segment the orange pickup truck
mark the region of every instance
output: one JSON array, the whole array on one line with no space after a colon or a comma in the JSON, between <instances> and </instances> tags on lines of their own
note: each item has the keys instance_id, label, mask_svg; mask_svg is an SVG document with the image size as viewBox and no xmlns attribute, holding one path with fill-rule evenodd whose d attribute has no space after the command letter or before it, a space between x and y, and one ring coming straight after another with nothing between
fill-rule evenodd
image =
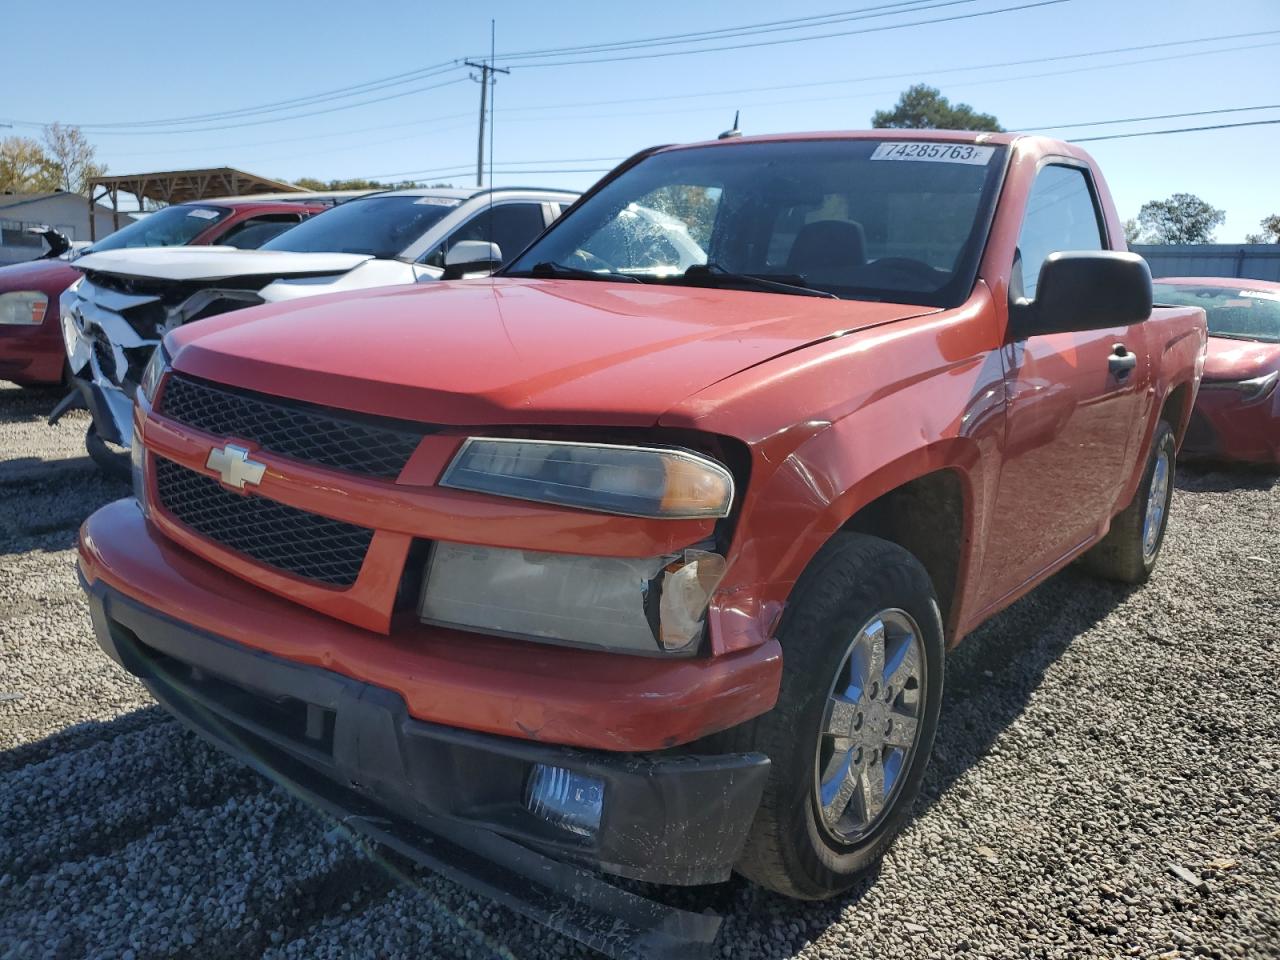
<instances>
[{"instance_id":1,"label":"orange pickup truck","mask_svg":"<svg viewBox=\"0 0 1280 960\"><path fill-rule=\"evenodd\" d=\"M1156 565L1169 513L1176 450L1196 396L1207 343L1203 310L1154 308L1147 265L1129 252L1100 171L1078 147L1041 137L923 130L747 137L644 151L611 173L493 278L367 291L244 310L170 333L146 370L135 407L135 497L98 510L81 530L80 569L100 645L187 725L357 829L614 956L691 956L713 941L717 918L658 904L610 877L681 885L722 881L733 871L794 898L837 894L880 857L910 814L938 727L946 647L1077 557L1101 576L1140 584Z\"/></svg>"}]
</instances>

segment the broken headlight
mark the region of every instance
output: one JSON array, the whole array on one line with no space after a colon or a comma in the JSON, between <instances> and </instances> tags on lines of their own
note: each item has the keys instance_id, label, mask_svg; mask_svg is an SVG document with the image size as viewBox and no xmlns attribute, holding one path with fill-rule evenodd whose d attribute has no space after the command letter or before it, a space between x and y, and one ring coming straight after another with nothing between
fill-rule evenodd
<instances>
[{"instance_id":1,"label":"broken headlight","mask_svg":"<svg viewBox=\"0 0 1280 960\"><path fill-rule=\"evenodd\" d=\"M436 542L427 568L419 613L424 622L488 633L620 652L656 654L694 653L702 634L705 615L712 594L725 572L725 559L717 553L691 548L674 555L646 558L617 558L560 554Z\"/></svg>"},{"instance_id":2,"label":"broken headlight","mask_svg":"<svg viewBox=\"0 0 1280 960\"><path fill-rule=\"evenodd\" d=\"M733 476L726 467L708 458L686 450L594 443L472 437L468 439L443 474L440 486L630 516L660 518L720 518L728 515L734 495Z\"/></svg>"}]
</instances>

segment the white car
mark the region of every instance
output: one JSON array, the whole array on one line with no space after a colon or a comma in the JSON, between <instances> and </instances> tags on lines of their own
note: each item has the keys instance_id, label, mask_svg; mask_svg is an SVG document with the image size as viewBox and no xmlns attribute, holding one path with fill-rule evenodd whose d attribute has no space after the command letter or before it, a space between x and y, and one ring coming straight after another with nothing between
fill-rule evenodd
<instances>
[{"instance_id":1,"label":"white car","mask_svg":"<svg viewBox=\"0 0 1280 960\"><path fill-rule=\"evenodd\" d=\"M132 440L132 397L152 351L166 332L180 325L248 306L355 289L427 281L492 269L519 253L577 198L572 192L531 188L463 189L429 187L359 196L313 217L254 250L213 247L138 248L89 253L73 263L85 275L65 291L61 299L61 324L75 391L55 411L50 423L79 401L94 415L86 441L91 456L112 473L127 475L127 451Z\"/></svg>"}]
</instances>

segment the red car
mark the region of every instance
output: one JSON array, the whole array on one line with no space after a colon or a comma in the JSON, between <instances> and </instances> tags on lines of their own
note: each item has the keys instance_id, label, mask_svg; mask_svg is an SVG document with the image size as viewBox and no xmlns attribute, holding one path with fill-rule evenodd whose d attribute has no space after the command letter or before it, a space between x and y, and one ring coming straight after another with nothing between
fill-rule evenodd
<instances>
[{"instance_id":1,"label":"red car","mask_svg":"<svg viewBox=\"0 0 1280 960\"><path fill-rule=\"evenodd\" d=\"M1157 302L1203 307L1208 317L1209 347L1201 387L1181 453L1191 459L1241 461L1273 466L1280 465L1280 317L1280 283L1248 279L1224 278L1163 278L1155 282L1154 293Z\"/></svg>"},{"instance_id":2,"label":"red car","mask_svg":"<svg viewBox=\"0 0 1280 960\"><path fill-rule=\"evenodd\" d=\"M0 380L9 380L24 386L58 385L63 380L67 353L59 323L59 297L65 289L82 275L66 259L43 259L0 268ZM251 250L304 219L329 207L331 203L242 199L177 204L158 211L111 234L93 245L92 252L135 247L194 245L225 245Z\"/></svg>"},{"instance_id":3,"label":"red car","mask_svg":"<svg viewBox=\"0 0 1280 960\"><path fill-rule=\"evenodd\" d=\"M174 329L153 353L135 394L132 457L136 497L101 508L80 531L80 570L99 644L185 723L348 824L616 957L691 957L715 936L717 918L648 902L607 876L685 885L724 881L732 870L793 898L830 898L873 867L911 815L941 714L945 649L1077 557L1103 577L1140 584L1156 567L1171 503L1175 450L1195 398L1206 341L1204 311L1186 307L1154 310L1147 263L1130 252L1102 176L1087 153L1060 141L1009 134L883 130L733 139L644 151L609 175L492 279L391 287L246 308Z\"/></svg>"}]
</instances>

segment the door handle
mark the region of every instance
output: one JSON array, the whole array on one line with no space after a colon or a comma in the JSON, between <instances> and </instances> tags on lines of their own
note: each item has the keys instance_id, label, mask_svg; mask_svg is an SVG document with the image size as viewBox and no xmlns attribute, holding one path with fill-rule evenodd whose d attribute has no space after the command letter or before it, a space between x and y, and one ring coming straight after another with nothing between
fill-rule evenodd
<instances>
[{"instance_id":1,"label":"door handle","mask_svg":"<svg viewBox=\"0 0 1280 960\"><path fill-rule=\"evenodd\" d=\"M1121 343L1113 344L1113 350L1108 359L1110 373L1119 380L1125 379L1137 366L1137 356L1129 351L1125 345Z\"/></svg>"}]
</instances>

